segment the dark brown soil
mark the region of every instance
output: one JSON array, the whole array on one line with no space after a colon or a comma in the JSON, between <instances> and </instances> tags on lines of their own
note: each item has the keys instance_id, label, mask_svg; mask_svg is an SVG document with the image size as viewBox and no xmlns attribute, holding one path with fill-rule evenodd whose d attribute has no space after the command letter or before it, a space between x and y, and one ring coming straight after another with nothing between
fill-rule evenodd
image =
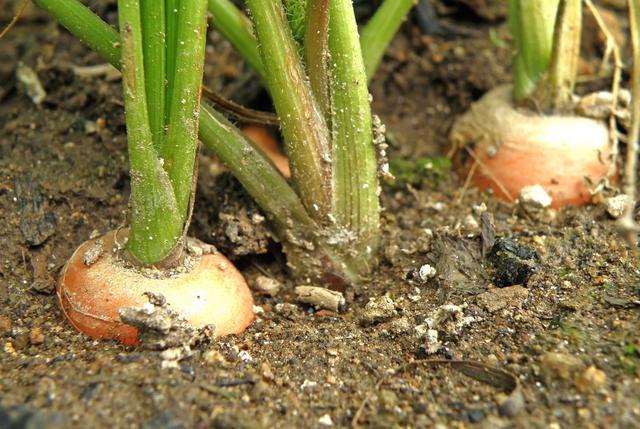
<instances>
[{"instance_id":1,"label":"dark brown soil","mask_svg":"<svg viewBox=\"0 0 640 429\"><path fill-rule=\"evenodd\" d=\"M31 6L18 24L0 43L0 307L0 427L140 427L149 428L350 427L614 427L640 427L640 277L637 258L615 232L614 223L598 205L530 215L469 188L465 193L454 174L421 173L411 182L388 184L384 193L384 246L380 265L366 284L348 291L347 309L338 314L314 309L295 302L294 283L284 272L283 257L262 230L257 245L245 247L237 264L250 281L264 272L284 285L275 297L254 294L260 310L257 321L242 335L200 345L176 365L164 364L156 352L92 340L78 333L63 319L53 291L58 270L75 248L95 231L104 232L126 222L128 183L125 133L119 79L79 76L73 67L103 63L99 58ZM449 24L467 27L470 35L425 36L413 21L404 25L373 83L374 107L387 126L392 144L392 159L412 159L444 152L451 122L487 89L508 80L509 51L491 42L508 37L501 8L481 9L492 2L465 1L460 18L455 9L441 8ZM482 202L493 217L495 236L525 247L513 263L523 263L528 249L538 252L524 264L535 269L526 284L499 289L495 264L482 256L481 226L490 229L480 216ZM205 241L220 240L213 202L224 203L215 185L219 167L208 152L202 154L196 235ZM249 77L228 46L213 34L207 66L207 83L217 88ZM35 105L15 80L18 61L34 68L48 95L40 106ZM471 366L425 365L424 359L471 361L505 370L506 381L494 374L493 385L463 374ZM228 89L237 99L250 100L261 92L258 88L243 94ZM421 278L425 263L437 268L436 278ZM229 204L249 219L254 208ZM99 13L113 19L114 7L102 6ZM2 9L2 24L11 17L11 8Z\"/></svg>"}]
</instances>

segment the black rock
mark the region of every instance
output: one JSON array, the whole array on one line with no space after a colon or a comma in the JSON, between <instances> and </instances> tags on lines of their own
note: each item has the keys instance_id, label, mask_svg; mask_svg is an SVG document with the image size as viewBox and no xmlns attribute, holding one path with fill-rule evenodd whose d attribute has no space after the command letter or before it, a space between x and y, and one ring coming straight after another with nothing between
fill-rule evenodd
<instances>
[{"instance_id":1,"label":"black rock","mask_svg":"<svg viewBox=\"0 0 640 429\"><path fill-rule=\"evenodd\" d=\"M494 281L497 286L504 287L515 285L525 285L531 276L537 269L539 264L540 258L537 252L533 249L518 243L514 240L509 238L498 238L493 246L489 255L489 259L493 264L495 268Z\"/></svg>"},{"instance_id":2,"label":"black rock","mask_svg":"<svg viewBox=\"0 0 640 429\"><path fill-rule=\"evenodd\" d=\"M466 412L468 418L471 423L477 423L484 419L486 414L485 413L482 409L472 408L468 408Z\"/></svg>"}]
</instances>

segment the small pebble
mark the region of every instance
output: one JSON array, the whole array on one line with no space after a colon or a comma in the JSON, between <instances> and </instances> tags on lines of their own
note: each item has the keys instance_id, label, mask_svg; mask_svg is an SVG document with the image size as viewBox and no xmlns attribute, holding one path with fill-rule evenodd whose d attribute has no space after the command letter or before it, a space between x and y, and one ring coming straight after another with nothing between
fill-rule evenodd
<instances>
[{"instance_id":1,"label":"small pebble","mask_svg":"<svg viewBox=\"0 0 640 429\"><path fill-rule=\"evenodd\" d=\"M392 390L384 389L378 394L379 404L380 402L380 407L386 410L392 410L396 407L398 402L398 398L396 394Z\"/></svg>"},{"instance_id":2,"label":"small pebble","mask_svg":"<svg viewBox=\"0 0 640 429\"><path fill-rule=\"evenodd\" d=\"M238 356L242 362L247 363L249 363L253 361L253 358L248 351L244 350L238 353Z\"/></svg>"},{"instance_id":3,"label":"small pebble","mask_svg":"<svg viewBox=\"0 0 640 429\"><path fill-rule=\"evenodd\" d=\"M428 264L423 264L420 268L418 272L418 276L421 281L425 282L432 278L436 276L437 272L435 268Z\"/></svg>"},{"instance_id":4,"label":"small pebble","mask_svg":"<svg viewBox=\"0 0 640 429\"><path fill-rule=\"evenodd\" d=\"M552 199L541 185L530 185L522 188L518 197L518 201L521 206L526 209L539 209L551 207Z\"/></svg>"},{"instance_id":5,"label":"small pebble","mask_svg":"<svg viewBox=\"0 0 640 429\"><path fill-rule=\"evenodd\" d=\"M254 286L257 291L263 294L273 297L277 295L280 290L282 286L280 282L275 279L262 275L260 275L255 278Z\"/></svg>"},{"instance_id":6,"label":"small pebble","mask_svg":"<svg viewBox=\"0 0 640 429\"><path fill-rule=\"evenodd\" d=\"M564 380L570 380L576 372L580 370L583 366L582 360L566 352L548 352L540 357L540 370L547 383L548 384L559 379Z\"/></svg>"},{"instance_id":7,"label":"small pebble","mask_svg":"<svg viewBox=\"0 0 640 429\"><path fill-rule=\"evenodd\" d=\"M590 410L586 408L580 408L577 410L577 414L580 420L585 421L586 421L590 420L592 416Z\"/></svg>"},{"instance_id":8,"label":"small pebble","mask_svg":"<svg viewBox=\"0 0 640 429\"><path fill-rule=\"evenodd\" d=\"M481 409L473 408L465 410L471 424L472 423L477 423L484 419L485 415L486 415L484 411Z\"/></svg>"},{"instance_id":9,"label":"small pebble","mask_svg":"<svg viewBox=\"0 0 640 429\"><path fill-rule=\"evenodd\" d=\"M27 348L30 342L30 333L25 330L22 330L16 334L14 340L14 344L17 349L23 349Z\"/></svg>"},{"instance_id":10,"label":"small pebble","mask_svg":"<svg viewBox=\"0 0 640 429\"><path fill-rule=\"evenodd\" d=\"M318 385L318 383L314 381L307 379L305 379L301 385L300 388L300 390L307 390L316 388Z\"/></svg>"},{"instance_id":11,"label":"small pebble","mask_svg":"<svg viewBox=\"0 0 640 429\"><path fill-rule=\"evenodd\" d=\"M424 348L425 352L429 355L434 354L440 349L442 345L439 340L438 335L438 331L433 329L428 329L424 336Z\"/></svg>"},{"instance_id":12,"label":"small pebble","mask_svg":"<svg viewBox=\"0 0 640 429\"><path fill-rule=\"evenodd\" d=\"M601 370L592 365L586 369L578 375L575 382L577 389L583 393L587 393L595 391L602 388L606 386L607 378L605 373Z\"/></svg>"},{"instance_id":13,"label":"small pebble","mask_svg":"<svg viewBox=\"0 0 640 429\"><path fill-rule=\"evenodd\" d=\"M44 343L45 341L45 336L43 332L41 327L34 327L30 332L29 339L31 344L34 345L40 345Z\"/></svg>"},{"instance_id":14,"label":"small pebble","mask_svg":"<svg viewBox=\"0 0 640 429\"><path fill-rule=\"evenodd\" d=\"M563 280L561 284L561 288L565 290L568 290L573 288L573 286L571 282L567 280Z\"/></svg>"},{"instance_id":15,"label":"small pebble","mask_svg":"<svg viewBox=\"0 0 640 429\"><path fill-rule=\"evenodd\" d=\"M511 394L507 395L503 393L498 394L496 397L500 414L507 417L514 417L520 413L524 409L525 403L524 398L522 392L520 388L516 388Z\"/></svg>"},{"instance_id":16,"label":"small pebble","mask_svg":"<svg viewBox=\"0 0 640 429\"><path fill-rule=\"evenodd\" d=\"M9 341L5 343L3 348L4 352L8 354L13 356L17 355L17 353L13 344L11 341Z\"/></svg>"},{"instance_id":17,"label":"small pebble","mask_svg":"<svg viewBox=\"0 0 640 429\"><path fill-rule=\"evenodd\" d=\"M421 324L414 327L416 337L419 339L425 336L426 335L428 330L429 330L429 326L426 324Z\"/></svg>"},{"instance_id":18,"label":"small pebble","mask_svg":"<svg viewBox=\"0 0 640 429\"><path fill-rule=\"evenodd\" d=\"M465 216L463 224L466 230L472 232L477 231L479 228L479 224L475 217L471 214L469 214Z\"/></svg>"},{"instance_id":19,"label":"small pebble","mask_svg":"<svg viewBox=\"0 0 640 429\"><path fill-rule=\"evenodd\" d=\"M333 426L334 423L333 422L330 415L329 414L325 414L318 419L318 423L322 426L327 427Z\"/></svg>"},{"instance_id":20,"label":"small pebble","mask_svg":"<svg viewBox=\"0 0 640 429\"><path fill-rule=\"evenodd\" d=\"M397 335L402 334L408 333L412 328L411 320L407 317L401 317L391 321L388 327L390 332Z\"/></svg>"},{"instance_id":21,"label":"small pebble","mask_svg":"<svg viewBox=\"0 0 640 429\"><path fill-rule=\"evenodd\" d=\"M488 311L492 313L505 308L513 307L520 308L528 296L529 292L525 287L518 285L501 288L492 289L477 296L477 303Z\"/></svg>"},{"instance_id":22,"label":"small pebble","mask_svg":"<svg viewBox=\"0 0 640 429\"><path fill-rule=\"evenodd\" d=\"M362 325L370 325L391 319L397 315L394 301L387 295L377 298L370 298L365 307L360 321Z\"/></svg>"},{"instance_id":23,"label":"small pebble","mask_svg":"<svg viewBox=\"0 0 640 429\"><path fill-rule=\"evenodd\" d=\"M8 318L3 316L0 316L0 337L4 336L10 333L11 332L12 324L11 319Z\"/></svg>"},{"instance_id":24,"label":"small pebble","mask_svg":"<svg viewBox=\"0 0 640 429\"><path fill-rule=\"evenodd\" d=\"M623 194L612 197L604 199L604 205L607 212L613 219L618 219L623 215L626 208L630 201L630 198L626 195Z\"/></svg>"}]
</instances>

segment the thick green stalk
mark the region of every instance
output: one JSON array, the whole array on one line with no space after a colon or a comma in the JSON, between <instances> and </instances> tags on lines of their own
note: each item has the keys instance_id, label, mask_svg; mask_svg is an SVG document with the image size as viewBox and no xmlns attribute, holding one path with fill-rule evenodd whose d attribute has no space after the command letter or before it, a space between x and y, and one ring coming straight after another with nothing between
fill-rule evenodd
<instances>
[{"instance_id":1,"label":"thick green stalk","mask_svg":"<svg viewBox=\"0 0 640 429\"><path fill-rule=\"evenodd\" d=\"M165 23L165 2L156 0L141 0L142 25L145 78L145 84L149 114L149 120L155 148L159 150L163 146L165 119L166 60L165 41L166 28Z\"/></svg>"},{"instance_id":2,"label":"thick green stalk","mask_svg":"<svg viewBox=\"0 0 640 429\"><path fill-rule=\"evenodd\" d=\"M164 109L164 119L165 125L169 123L169 119L171 103L170 102L173 96L174 76L173 76L176 66L177 44L177 30L179 14L179 0L165 0L165 19L166 33L165 37L166 79L165 100Z\"/></svg>"},{"instance_id":3,"label":"thick green stalk","mask_svg":"<svg viewBox=\"0 0 640 429\"><path fill-rule=\"evenodd\" d=\"M338 275L348 282L356 282L362 278L362 261L353 262L351 255L344 255L341 249L328 245L323 229L310 217L299 198L267 157L235 127L223 116L204 103L201 110L200 133L200 140L221 159L248 192L268 215L287 254L288 265L294 272L319 280L327 280L327 272L331 273L329 277Z\"/></svg>"},{"instance_id":4,"label":"thick green stalk","mask_svg":"<svg viewBox=\"0 0 640 429\"><path fill-rule=\"evenodd\" d=\"M253 33L253 28L251 22L242 11L241 11L229 0L208 0L208 8L212 25L226 38L261 78L264 82L266 79L266 75L258 47L257 42Z\"/></svg>"},{"instance_id":5,"label":"thick green stalk","mask_svg":"<svg viewBox=\"0 0 640 429\"><path fill-rule=\"evenodd\" d=\"M361 38L362 51L368 79L372 78L383 55L391 40L412 6L416 4L417 0L385 0L384 4L380 7L370 22L365 26ZM252 67L265 82L266 72L259 54L258 44L253 34L253 29L247 17L229 0L209 0L209 10L212 15L212 23ZM312 8L325 0L313 0L307 4ZM305 41L308 34L305 30Z\"/></svg>"},{"instance_id":6,"label":"thick green stalk","mask_svg":"<svg viewBox=\"0 0 640 429\"><path fill-rule=\"evenodd\" d=\"M169 178L165 172L155 150L150 127L145 90L142 29L139 0L120 0L118 6L122 45L123 85L130 165L131 187L131 232L127 246L132 256L137 260L145 264L153 264L162 261L172 250L180 237L183 227L183 219L178 210Z\"/></svg>"},{"instance_id":7,"label":"thick green stalk","mask_svg":"<svg viewBox=\"0 0 640 429\"><path fill-rule=\"evenodd\" d=\"M77 0L34 0L35 4L53 16L66 28L74 34L84 43L106 60L112 64L119 65L120 61L120 50L119 46L120 40L116 30L115 30L89 9Z\"/></svg>"},{"instance_id":8,"label":"thick green stalk","mask_svg":"<svg viewBox=\"0 0 640 429\"><path fill-rule=\"evenodd\" d=\"M298 197L278 171L265 156L243 137L237 129L213 109L203 105L201 111L199 133L202 143L219 156L263 209L277 222L281 218L287 225L278 224L282 227L287 226L296 230L296 226L311 231L315 230ZM119 34L77 0L66 0L80 11L71 16L50 4L61 0L37 0L38 4L49 6L45 8L65 27L90 47L101 46L108 46L103 57L117 68L121 69L121 51ZM80 22L75 22L73 16L79 17L82 22L93 20L96 26L103 26L106 30L99 33L93 31L77 33L84 30ZM292 225L288 224L291 219Z\"/></svg>"},{"instance_id":9,"label":"thick green stalk","mask_svg":"<svg viewBox=\"0 0 640 429\"><path fill-rule=\"evenodd\" d=\"M168 129L164 147L161 153L164 159L164 164L172 183L179 212L186 218L193 185L194 168L197 145L200 102L200 91L202 82L206 33L206 0L186 0L180 2L176 32L175 70L168 69L168 76L173 75L173 89L167 101L170 106L167 125Z\"/></svg>"},{"instance_id":10,"label":"thick green stalk","mask_svg":"<svg viewBox=\"0 0 640 429\"><path fill-rule=\"evenodd\" d=\"M508 9L510 25L514 41L515 53L513 68L514 72L514 98L516 102L520 102L529 97L535 91L538 81L548 69L552 51L554 28L558 5L560 0L510 0Z\"/></svg>"},{"instance_id":11,"label":"thick green stalk","mask_svg":"<svg viewBox=\"0 0 640 429\"><path fill-rule=\"evenodd\" d=\"M249 0L247 4L251 13L259 42L263 63L268 71L267 84L279 118L292 171L292 178L305 207L315 220L324 220L331 203L330 152L329 133L323 116L312 92L298 55L297 49L285 16L281 0L266 1L262 0Z\"/></svg>"},{"instance_id":12,"label":"thick green stalk","mask_svg":"<svg viewBox=\"0 0 640 429\"><path fill-rule=\"evenodd\" d=\"M329 0L316 0L309 3L307 11L305 35L304 40L304 56L307 70L312 90L314 95L317 99L324 117L330 122L329 72L328 67L329 58L328 39L329 11Z\"/></svg>"},{"instance_id":13,"label":"thick green stalk","mask_svg":"<svg viewBox=\"0 0 640 429\"><path fill-rule=\"evenodd\" d=\"M379 234L379 186L377 178L377 162L373 143L372 120L366 76L358 38L357 27L351 0L330 0L330 13L329 43L331 62L332 137L333 185L334 190L332 212L338 228L357 234L356 243L345 243L344 247L355 247L355 251L360 253L363 261L367 261L377 246Z\"/></svg>"},{"instance_id":14,"label":"thick green stalk","mask_svg":"<svg viewBox=\"0 0 640 429\"><path fill-rule=\"evenodd\" d=\"M582 0L561 0L559 6L554 30L552 55L548 72L539 83L534 95L537 104L542 111L561 111L566 109L570 106L577 75L577 68L579 60L582 23Z\"/></svg>"},{"instance_id":15,"label":"thick green stalk","mask_svg":"<svg viewBox=\"0 0 640 429\"><path fill-rule=\"evenodd\" d=\"M293 230L302 231L315 231L315 225L307 213L298 197L288 184L286 180L267 157L234 126L223 116L207 105L203 103L201 112L200 131L200 137L204 145L216 154L240 182L247 191L255 200L270 216L271 220L275 223L282 238L286 237L287 231Z\"/></svg>"},{"instance_id":16,"label":"thick green stalk","mask_svg":"<svg viewBox=\"0 0 640 429\"><path fill-rule=\"evenodd\" d=\"M200 137L204 144L213 150L222 159L275 223L288 253L289 265L298 272L317 273L322 279L323 273L334 272L330 277L342 277L348 281L358 281L370 267L371 255L377 242L377 231L364 241L361 229L359 239L351 249L341 248L341 242L335 242L334 235L326 236L327 230L319 226L311 219L299 198L269 161L229 123L212 109L203 106L200 117ZM115 67L120 68L120 47L118 34L104 24L110 30L99 36L91 32L88 38L81 34L83 40L90 46L111 46L112 50L107 57ZM74 33L79 30L77 23L61 20L62 24ZM155 168L167 188L168 181L161 168ZM37 0L42 3L57 1L55 0ZM347 235L352 235L349 230L343 231ZM80 8L84 7L76 1ZM346 244L354 244L351 240Z\"/></svg>"},{"instance_id":17,"label":"thick green stalk","mask_svg":"<svg viewBox=\"0 0 640 429\"><path fill-rule=\"evenodd\" d=\"M417 0L385 0L365 27L360 38L366 73L369 80L373 77L386 49L401 25L410 9L417 3Z\"/></svg>"}]
</instances>

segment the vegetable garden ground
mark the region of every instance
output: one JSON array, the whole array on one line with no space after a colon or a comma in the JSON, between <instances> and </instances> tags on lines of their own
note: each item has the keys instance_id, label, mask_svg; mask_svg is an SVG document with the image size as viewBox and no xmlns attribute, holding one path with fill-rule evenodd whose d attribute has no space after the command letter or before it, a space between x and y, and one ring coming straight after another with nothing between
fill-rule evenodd
<instances>
[{"instance_id":1,"label":"vegetable garden ground","mask_svg":"<svg viewBox=\"0 0 640 429\"><path fill-rule=\"evenodd\" d=\"M18 24L0 42L0 277L0 427L66 427L224 428L285 427L563 427L637 427L640 417L640 279L637 257L615 231L615 222L600 204L531 214L470 188L437 157L446 152L447 134L453 119L490 88L509 79L508 31L499 2L458 1L450 8L441 8L443 35L424 35L414 17L401 28L372 84L373 108L386 124L396 182L384 184L382 197L384 237L379 266L368 283L346 290L347 306L340 313L315 309L297 302L283 257L256 209L215 159L202 150L193 235L231 254L255 291L257 321L242 335L215 340L203 338L191 347L191 355L177 362L154 350L127 348L113 342L97 342L75 332L63 318L53 289L58 271L76 247L93 233L107 231L125 222L128 188L124 119L119 77L107 69L87 68L103 62L39 10L29 7ZM261 110L268 107L254 77L214 31L209 34L205 82L235 100ZM533 269L526 284L495 287L502 267L482 255L483 231L515 248L515 261ZM36 106L15 78L20 63L35 69L47 96ZM601 50L597 31L587 32L585 70L596 68ZM282 288L272 297L254 289L259 274L279 281ZM113 2L94 2L95 10L112 22L117 18ZM420 276L427 264L437 269L436 277ZM4 7L0 19L6 24L13 13ZM618 30L627 31L623 19ZM432 157L427 169L424 157Z\"/></svg>"}]
</instances>

